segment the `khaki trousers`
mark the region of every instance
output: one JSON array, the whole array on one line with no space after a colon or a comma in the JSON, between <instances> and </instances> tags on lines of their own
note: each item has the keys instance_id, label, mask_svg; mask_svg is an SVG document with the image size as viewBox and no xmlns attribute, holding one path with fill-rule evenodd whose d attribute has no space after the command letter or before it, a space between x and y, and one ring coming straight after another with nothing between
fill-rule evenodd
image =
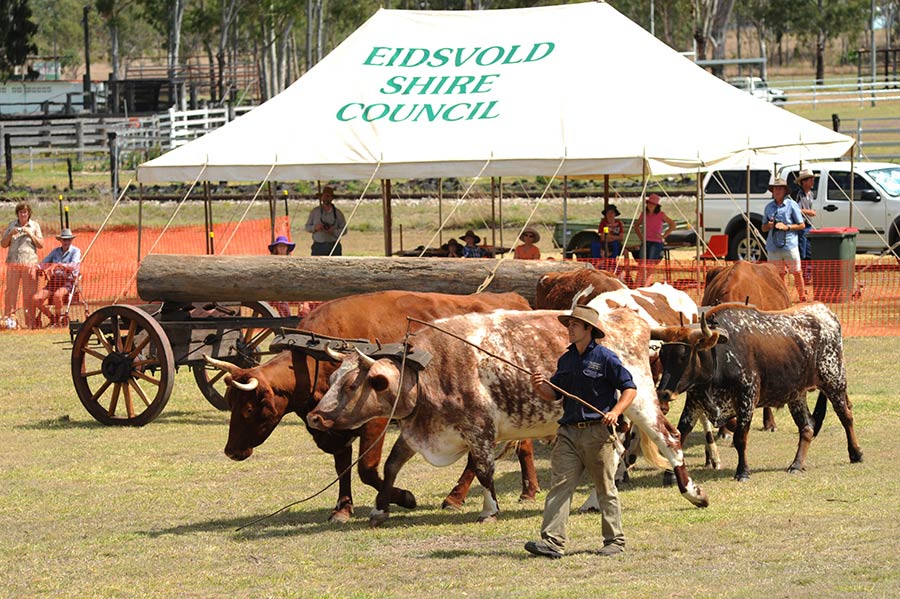
<instances>
[{"instance_id":1,"label":"khaki trousers","mask_svg":"<svg viewBox=\"0 0 900 599\"><path fill-rule=\"evenodd\" d=\"M29 274L30 264L6 263L7 271L5 297L4 315L11 315L15 313L20 287L22 292L23 305L26 323L30 327L35 326L33 303L33 297L37 291L37 280Z\"/></svg>"},{"instance_id":2,"label":"khaki trousers","mask_svg":"<svg viewBox=\"0 0 900 599\"><path fill-rule=\"evenodd\" d=\"M621 521L621 513L615 481L616 463L614 441L607 427L600 423L584 428L578 428L573 425L563 425L558 429L556 442L551 455L552 485L545 502L541 537L551 547L561 552L565 551L567 541L566 526L570 511L572 496L586 469L595 484L601 509L602 534L605 545L614 544L624 547L625 539Z\"/></svg>"}]
</instances>

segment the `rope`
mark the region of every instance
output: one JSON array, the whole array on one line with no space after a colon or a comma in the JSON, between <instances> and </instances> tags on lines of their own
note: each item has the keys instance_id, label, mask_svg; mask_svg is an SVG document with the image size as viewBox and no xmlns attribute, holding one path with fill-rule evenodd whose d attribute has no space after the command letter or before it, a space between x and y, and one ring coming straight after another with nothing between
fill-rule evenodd
<instances>
[{"instance_id":1,"label":"rope","mask_svg":"<svg viewBox=\"0 0 900 599\"><path fill-rule=\"evenodd\" d=\"M277 164L273 164L270 168L262 182L260 184L254 195L251 199L238 222L234 227L228 239L220 250L219 254L223 255L228 246L232 240L238 229L246 217L249 211L274 169Z\"/></svg>"},{"instance_id":2,"label":"rope","mask_svg":"<svg viewBox=\"0 0 900 599\"><path fill-rule=\"evenodd\" d=\"M192 183L184 196L177 206L172 215L146 255L151 254L162 238L163 235L174 220L179 210L184 204L207 167L205 163ZM112 304L116 304L120 298L125 294L127 290L134 281L139 271L140 263L137 268L133 273L126 284L113 300Z\"/></svg>"},{"instance_id":3,"label":"rope","mask_svg":"<svg viewBox=\"0 0 900 599\"><path fill-rule=\"evenodd\" d=\"M350 215L346 220L344 227L332 247L328 256L332 256L335 249L345 235L352 220L365 196L366 192L380 169L381 162L380 159L360 195Z\"/></svg>"},{"instance_id":4,"label":"rope","mask_svg":"<svg viewBox=\"0 0 900 599\"><path fill-rule=\"evenodd\" d=\"M469 185L468 187L462 196L458 198L456 203L450 212L432 236L424 246L422 251L418 257L423 257L425 252L431 245L435 239L444 229L447 223L459 207L464 199L468 196L475 184L482 175L490 163L490 158L483 166L479 172Z\"/></svg>"},{"instance_id":5,"label":"rope","mask_svg":"<svg viewBox=\"0 0 900 599\"><path fill-rule=\"evenodd\" d=\"M350 472L355 465L359 463L366 454L384 439L388 428L386 424L384 429L380 434L365 451L361 451L356 459L333 480L320 490L306 497L288 504L269 514L257 518L248 523L238 527L235 531L237 532L266 520L294 506L312 499L320 495L339 481L341 477ZM402 356L399 375L398 392L391 408L390 413L387 418L388 423L392 420L403 389L403 381L405 373L407 353L405 350ZM408 322L403 345L407 348L409 339L412 334L410 330L412 322Z\"/></svg>"},{"instance_id":6,"label":"rope","mask_svg":"<svg viewBox=\"0 0 900 599\"><path fill-rule=\"evenodd\" d=\"M411 322L415 322L431 328L465 343L482 352L518 370L531 376L535 373L466 339L465 338L432 323L407 316L407 320ZM607 413L594 406L575 395L568 392L552 383L548 380L546 382L551 388L564 396L576 401L585 407L603 416ZM619 451L620 455L624 453L624 448L618 438L612 426L608 427L616 445L616 450Z\"/></svg>"}]
</instances>

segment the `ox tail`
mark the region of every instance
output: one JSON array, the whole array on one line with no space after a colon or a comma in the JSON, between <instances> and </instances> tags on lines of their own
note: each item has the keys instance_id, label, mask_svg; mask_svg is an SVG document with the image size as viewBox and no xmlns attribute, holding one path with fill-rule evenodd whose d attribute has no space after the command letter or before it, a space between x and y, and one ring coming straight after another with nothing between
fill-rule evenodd
<instances>
[{"instance_id":1,"label":"ox tail","mask_svg":"<svg viewBox=\"0 0 900 599\"><path fill-rule=\"evenodd\" d=\"M640 430L640 444L643 457L648 463L656 468L661 470L670 469L672 465L670 464L669 460L665 459L660 452L658 447L649 436L642 430Z\"/></svg>"},{"instance_id":2,"label":"ox tail","mask_svg":"<svg viewBox=\"0 0 900 599\"><path fill-rule=\"evenodd\" d=\"M813 414L814 425L813 432L814 438L819 433L826 414L827 400L825 393L820 391Z\"/></svg>"}]
</instances>

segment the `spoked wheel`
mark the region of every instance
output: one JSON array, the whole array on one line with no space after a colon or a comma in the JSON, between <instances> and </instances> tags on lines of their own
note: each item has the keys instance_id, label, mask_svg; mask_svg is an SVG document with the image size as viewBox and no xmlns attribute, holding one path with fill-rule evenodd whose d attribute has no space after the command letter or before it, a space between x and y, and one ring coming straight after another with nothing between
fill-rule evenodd
<instances>
[{"instance_id":1,"label":"spoked wheel","mask_svg":"<svg viewBox=\"0 0 900 599\"><path fill-rule=\"evenodd\" d=\"M733 260L748 260L754 262L765 261L764 246L759 243L758 239L754 236L748 239L745 229L740 229L730 241L730 250L728 259Z\"/></svg>"},{"instance_id":2,"label":"spoked wheel","mask_svg":"<svg viewBox=\"0 0 900 599\"><path fill-rule=\"evenodd\" d=\"M262 343L274 335L274 328L246 328L241 330L241 334L235 344L222 351L223 355L212 356L217 359L235 364L243 369L259 365L261 356L266 353L261 350ZM221 370L204 363L191 366L196 383L201 392L208 402L218 409L224 411L229 409L225 397L227 387L224 381L225 372ZM240 306L223 307L221 317L234 317L279 318L279 313L267 302L241 302Z\"/></svg>"},{"instance_id":3,"label":"spoked wheel","mask_svg":"<svg viewBox=\"0 0 900 599\"><path fill-rule=\"evenodd\" d=\"M164 408L172 391L175 370L172 349L161 326L144 311L125 305L113 305L101 308L88 316L75 337L71 360L73 382L81 403L97 421L109 425L142 426L152 421Z\"/></svg>"}]
</instances>

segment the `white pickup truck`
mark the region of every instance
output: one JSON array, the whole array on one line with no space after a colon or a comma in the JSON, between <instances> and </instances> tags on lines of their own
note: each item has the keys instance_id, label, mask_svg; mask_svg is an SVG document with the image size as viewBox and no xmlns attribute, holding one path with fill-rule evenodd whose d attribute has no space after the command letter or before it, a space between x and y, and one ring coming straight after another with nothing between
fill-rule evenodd
<instances>
[{"instance_id":1,"label":"white pickup truck","mask_svg":"<svg viewBox=\"0 0 900 599\"><path fill-rule=\"evenodd\" d=\"M851 219L850 196L851 162L824 162L802 164L819 176L815 184L816 199L813 206L818 214L812 221L816 228L846 227L851 226L859 230L856 240L857 253L880 253L886 249L884 239L898 251L897 245L900 240L900 165L891 163L858 162L853 167L853 213ZM764 235L760 231L764 207L772 198L767 188L773 173L765 169L750 169L749 219L753 229L748 242L746 221L743 216L747 208L747 170L710 171L704 179L703 223L707 240L714 234L728 234L728 259L761 259ZM791 197L795 197L798 187L793 180L800 169L799 164L778 167L778 174L789 183Z\"/></svg>"},{"instance_id":2,"label":"white pickup truck","mask_svg":"<svg viewBox=\"0 0 900 599\"><path fill-rule=\"evenodd\" d=\"M728 80L728 83L762 100L780 105L785 103L787 99L785 92L781 89L770 87L766 81L759 77L736 77Z\"/></svg>"}]
</instances>

